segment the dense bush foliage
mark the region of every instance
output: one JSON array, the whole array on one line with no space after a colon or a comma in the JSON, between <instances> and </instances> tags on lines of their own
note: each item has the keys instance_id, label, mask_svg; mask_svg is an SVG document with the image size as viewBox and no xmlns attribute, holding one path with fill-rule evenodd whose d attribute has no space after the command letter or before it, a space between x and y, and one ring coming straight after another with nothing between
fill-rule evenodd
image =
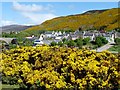
<instances>
[{"instance_id":1,"label":"dense bush foliage","mask_svg":"<svg viewBox=\"0 0 120 90\"><path fill-rule=\"evenodd\" d=\"M52 46L56 46L57 44L57 43L53 41L53 43L52 41L50 45Z\"/></svg>"},{"instance_id":2,"label":"dense bush foliage","mask_svg":"<svg viewBox=\"0 0 120 90\"><path fill-rule=\"evenodd\" d=\"M90 38L88 37L83 39L83 44L85 45L89 43L90 42Z\"/></svg>"},{"instance_id":3,"label":"dense bush foliage","mask_svg":"<svg viewBox=\"0 0 120 90\"><path fill-rule=\"evenodd\" d=\"M115 43L118 45L120 45L120 38L115 38Z\"/></svg>"},{"instance_id":4,"label":"dense bush foliage","mask_svg":"<svg viewBox=\"0 0 120 90\"><path fill-rule=\"evenodd\" d=\"M89 90L94 89L92 90L100 89L98 90L105 89L117 89L120 82L118 78L119 76L118 69L118 65L119 55L114 55L106 51L102 52L103 53L98 53L84 49L69 48L61 47L39 46L35 46L37 47L19 47L15 49L12 49L1 54L2 56L1 65L2 71L2 79L3 83L8 83L13 84L18 83L21 87L26 88L24 87L31 88L38 88L42 90L47 88L47 89L51 88L52 90L67 89Z\"/></svg>"},{"instance_id":5,"label":"dense bush foliage","mask_svg":"<svg viewBox=\"0 0 120 90\"><path fill-rule=\"evenodd\" d=\"M63 38L62 41L60 41L57 43L53 41L54 42L51 42L50 46L57 46L55 45L61 46L74 47L82 48L83 44L86 45L90 43L90 38L83 38L85 39L79 38L75 40L70 40Z\"/></svg>"},{"instance_id":6,"label":"dense bush foliage","mask_svg":"<svg viewBox=\"0 0 120 90\"><path fill-rule=\"evenodd\" d=\"M108 42L104 37L98 36L97 38L96 36L95 43L98 47L99 47L103 45L108 43Z\"/></svg>"}]
</instances>

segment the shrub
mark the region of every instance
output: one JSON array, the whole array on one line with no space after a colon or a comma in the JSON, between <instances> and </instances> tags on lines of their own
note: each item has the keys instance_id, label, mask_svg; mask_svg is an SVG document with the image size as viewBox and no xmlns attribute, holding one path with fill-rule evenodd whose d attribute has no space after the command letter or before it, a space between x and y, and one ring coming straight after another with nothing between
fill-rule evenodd
<instances>
[{"instance_id":1,"label":"shrub","mask_svg":"<svg viewBox=\"0 0 120 90\"><path fill-rule=\"evenodd\" d=\"M69 40L67 43L68 48L69 47L73 47L71 46L75 47L76 45L76 44L73 40Z\"/></svg>"},{"instance_id":2,"label":"shrub","mask_svg":"<svg viewBox=\"0 0 120 90\"><path fill-rule=\"evenodd\" d=\"M52 41L50 45L52 46L56 46L57 44L57 43L53 41L53 43Z\"/></svg>"},{"instance_id":3,"label":"shrub","mask_svg":"<svg viewBox=\"0 0 120 90\"><path fill-rule=\"evenodd\" d=\"M108 42L104 37L98 36L97 38L96 36L95 42L97 46L98 44L98 48L99 47L103 45L108 43Z\"/></svg>"},{"instance_id":4,"label":"shrub","mask_svg":"<svg viewBox=\"0 0 120 90\"><path fill-rule=\"evenodd\" d=\"M86 38L84 38L83 41L83 45L85 45L89 43L90 42L90 38L88 37Z\"/></svg>"},{"instance_id":5,"label":"shrub","mask_svg":"<svg viewBox=\"0 0 120 90\"><path fill-rule=\"evenodd\" d=\"M75 40L77 47L82 48L83 44L83 42L81 38Z\"/></svg>"},{"instance_id":6,"label":"shrub","mask_svg":"<svg viewBox=\"0 0 120 90\"><path fill-rule=\"evenodd\" d=\"M117 90L120 83L118 78L119 76L118 70L119 56L112 54L107 51L102 52L98 53L84 49L69 48L54 46L56 47L42 46L39 46L35 47L19 47L15 49L12 49L1 54L2 56L1 65L3 76L2 81L9 83L12 82L13 79L13 83L19 84L23 88L27 87L28 89L33 88L38 88L42 90L45 89L56 89L54 90L63 89L79 90L84 89L86 90L91 89L95 90L98 89L113 89ZM5 78L9 78L10 79L5 79ZM6 82L3 80L7 80ZM17 77L17 82L16 80Z\"/></svg>"},{"instance_id":7,"label":"shrub","mask_svg":"<svg viewBox=\"0 0 120 90\"><path fill-rule=\"evenodd\" d=\"M59 42L58 43L59 46L63 46L63 42L61 41Z\"/></svg>"},{"instance_id":8,"label":"shrub","mask_svg":"<svg viewBox=\"0 0 120 90\"><path fill-rule=\"evenodd\" d=\"M115 38L115 43L118 45L120 45L120 38Z\"/></svg>"}]
</instances>

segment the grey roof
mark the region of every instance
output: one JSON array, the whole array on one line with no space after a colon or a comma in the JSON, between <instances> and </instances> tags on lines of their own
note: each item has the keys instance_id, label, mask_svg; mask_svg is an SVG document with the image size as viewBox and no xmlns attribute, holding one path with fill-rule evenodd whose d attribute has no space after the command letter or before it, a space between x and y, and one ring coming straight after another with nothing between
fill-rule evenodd
<instances>
[{"instance_id":1,"label":"grey roof","mask_svg":"<svg viewBox=\"0 0 120 90\"><path fill-rule=\"evenodd\" d=\"M110 37L112 35L106 34L105 33L104 37Z\"/></svg>"},{"instance_id":2,"label":"grey roof","mask_svg":"<svg viewBox=\"0 0 120 90\"><path fill-rule=\"evenodd\" d=\"M74 34L70 34L70 37L78 37L78 35Z\"/></svg>"},{"instance_id":3,"label":"grey roof","mask_svg":"<svg viewBox=\"0 0 120 90\"><path fill-rule=\"evenodd\" d=\"M77 35L81 35L84 34L80 31L78 30L73 33Z\"/></svg>"},{"instance_id":4,"label":"grey roof","mask_svg":"<svg viewBox=\"0 0 120 90\"><path fill-rule=\"evenodd\" d=\"M58 42L57 43L61 41L62 40L54 40L54 42Z\"/></svg>"},{"instance_id":5,"label":"grey roof","mask_svg":"<svg viewBox=\"0 0 120 90\"><path fill-rule=\"evenodd\" d=\"M85 33L84 36L93 36L93 33Z\"/></svg>"},{"instance_id":6,"label":"grey roof","mask_svg":"<svg viewBox=\"0 0 120 90\"><path fill-rule=\"evenodd\" d=\"M79 30L77 30L73 33L75 34L79 33Z\"/></svg>"},{"instance_id":7,"label":"grey roof","mask_svg":"<svg viewBox=\"0 0 120 90\"><path fill-rule=\"evenodd\" d=\"M116 36L119 37L120 37L120 32L116 32Z\"/></svg>"},{"instance_id":8,"label":"grey roof","mask_svg":"<svg viewBox=\"0 0 120 90\"><path fill-rule=\"evenodd\" d=\"M52 32L48 31L50 32L45 32L45 34L52 34Z\"/></svg>"},{"instance_id":9,"label":"grey roof","mask_svg":"<svg viewBox=\"0 0 120 90\"><path fill-rule=\"evenodd\" d=\"M113 34L109 33L103 33L102 35L105 37L109 37Z\"/></svg>"},{"instance_id":10,"label":"grey roof","mask_svg":"<svg viewBox=\"0 0 120 90\"><path fill-rule=\"evenodd\" d=\"M48 45L52 44L50 43L53 42L53 41L57 43L62 40L43 40L43 43Z\"/></svg>"}]
</instances>

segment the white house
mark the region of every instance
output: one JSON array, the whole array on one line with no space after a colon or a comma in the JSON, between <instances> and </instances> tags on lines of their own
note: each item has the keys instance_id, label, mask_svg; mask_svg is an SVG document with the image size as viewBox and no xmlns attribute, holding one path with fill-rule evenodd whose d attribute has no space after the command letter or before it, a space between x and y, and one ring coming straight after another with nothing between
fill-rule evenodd
<instances>
[{"instance_id":1,"label":"white house","mask_svg":"<svg viewBox=\"0 0 120 90\"><path fill-rule=\"evenodd\" d=\"M29 39L33 39L34 37L34 35L27 37L24 38Z\"/></svg>"},{"instance_id":2,"label":"white house","mask_svg":"<svg viewBox=\"0 0 120 90\"><path fill-rule=\"evenodd\" d=\"M39 40L43 40L45 36L46 35L41 34L39 38Z\"/></svg>"},{"instance_id":3,"label":"white house","mask_svg":"<svg viewBox=\"0 0 120 90\"><path fill-rule=\"evenodd\" d=\"M63 38L68 39L70 35L69 34L65 34Z\"/></svg>"},{"instance_id":4,"label":"white house","mask_svg":"<svg viewBox=\"0 0 120 90\"><path fill-rule=\"evenodd\" d=\"M115 38L120 38L120 32L115 32Z\"/></svg>"},{"instance_id":5,"label":"white house","mask_svg":"<svg viewBox=\"0 0 120 90\"><path fill-rule=\"evenodd\" d=\"M63 35L66 35L65 31L64 30Z\"/></svg>"},{"instance_id":6,"label":"white house","mask_svg":"<svg viewBox=\"0 0 120 90\"><path fill-rule=\"evenodd\" d=\"M50 32L45 32L45 36L46 38L50 38L53 37L53 32L49 31Z\"/></svg>"},{"instance_id":7,"label":"white house","mask_svg":"<svg viewBox=\"0 0 120 90\"><path fill-rule=\"evenodd\" d=\"M59 30L58 35L62 35L61 30L60 32Z\"/></svg>"},{"instance_id":8,"label":"white house","mask_svg":"<svg viewBox=\"0 0 120 90\"><path fill-rule=\"evenodd\" d=\"M115 34L111 33L104 33L103 35L104 39L105 37L107 41L108 40L109 43L114 43Z\"/></svg>"},{"instance_id":9,"label":"white house","mask_svg":"<svg viewBox=\"0 0 120 90\"><path fill-rule=\"evenodd\" d=\"M64 38L64 36L63 35L59 35L54 38L57 40L59 40Z\"/></svg>"},{"instance_id":10,"label":"white house","mask_svg":"<svg viewBox=\"0 0 120 90\"><path fill-rule=\"evenodd\" d=\"M79 38L79 35L71 34L69 36L70 41L71 40L75 40Z\"/></svg>"},{"instance_id":11,"label":"white house","mask_svg":"<svg viewBox=\"0 0 120 90\"><path fill-rule=\"evenodd\" d=\"M88 32L84 32L83 37L83 39L89 37L91 42L92 41L93 41L95 37L94 33Z\"/></svg>"},{"instance_id":12,"label":"white house","mask_svg":"<svg viewBox=\"0 0 120 90\"><path fill-rule=\"evenodd\" d=\"M57 31L56 33L55 31L54 36L58 36L59 35Z\"/></svg>"}]
</instances>

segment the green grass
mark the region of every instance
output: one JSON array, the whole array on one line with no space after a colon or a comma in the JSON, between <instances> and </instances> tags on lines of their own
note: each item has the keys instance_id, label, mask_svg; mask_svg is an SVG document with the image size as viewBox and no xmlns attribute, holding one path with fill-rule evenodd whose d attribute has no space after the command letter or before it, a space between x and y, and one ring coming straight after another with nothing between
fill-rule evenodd
<instances>
[{"instance_id":1,"label":"green grass","mask_svg":"<svg viewBox=\"0 0 120 90\"><path fill-rule=\"evenodd\" d=\"M113 46L107 50L112 51L120 52L120 45L115 45Z\"/></svg>"},{"instance_id":2,"label":"green grass","mask_svg":"<svg viewBox=\"0 0 120 90\"><path fill-rule=\"evenodd\" d=\"M19 85L12 85L4 84L0 84L0 90L14 90L19 88Z\"/></svg>"}]
</instances>

